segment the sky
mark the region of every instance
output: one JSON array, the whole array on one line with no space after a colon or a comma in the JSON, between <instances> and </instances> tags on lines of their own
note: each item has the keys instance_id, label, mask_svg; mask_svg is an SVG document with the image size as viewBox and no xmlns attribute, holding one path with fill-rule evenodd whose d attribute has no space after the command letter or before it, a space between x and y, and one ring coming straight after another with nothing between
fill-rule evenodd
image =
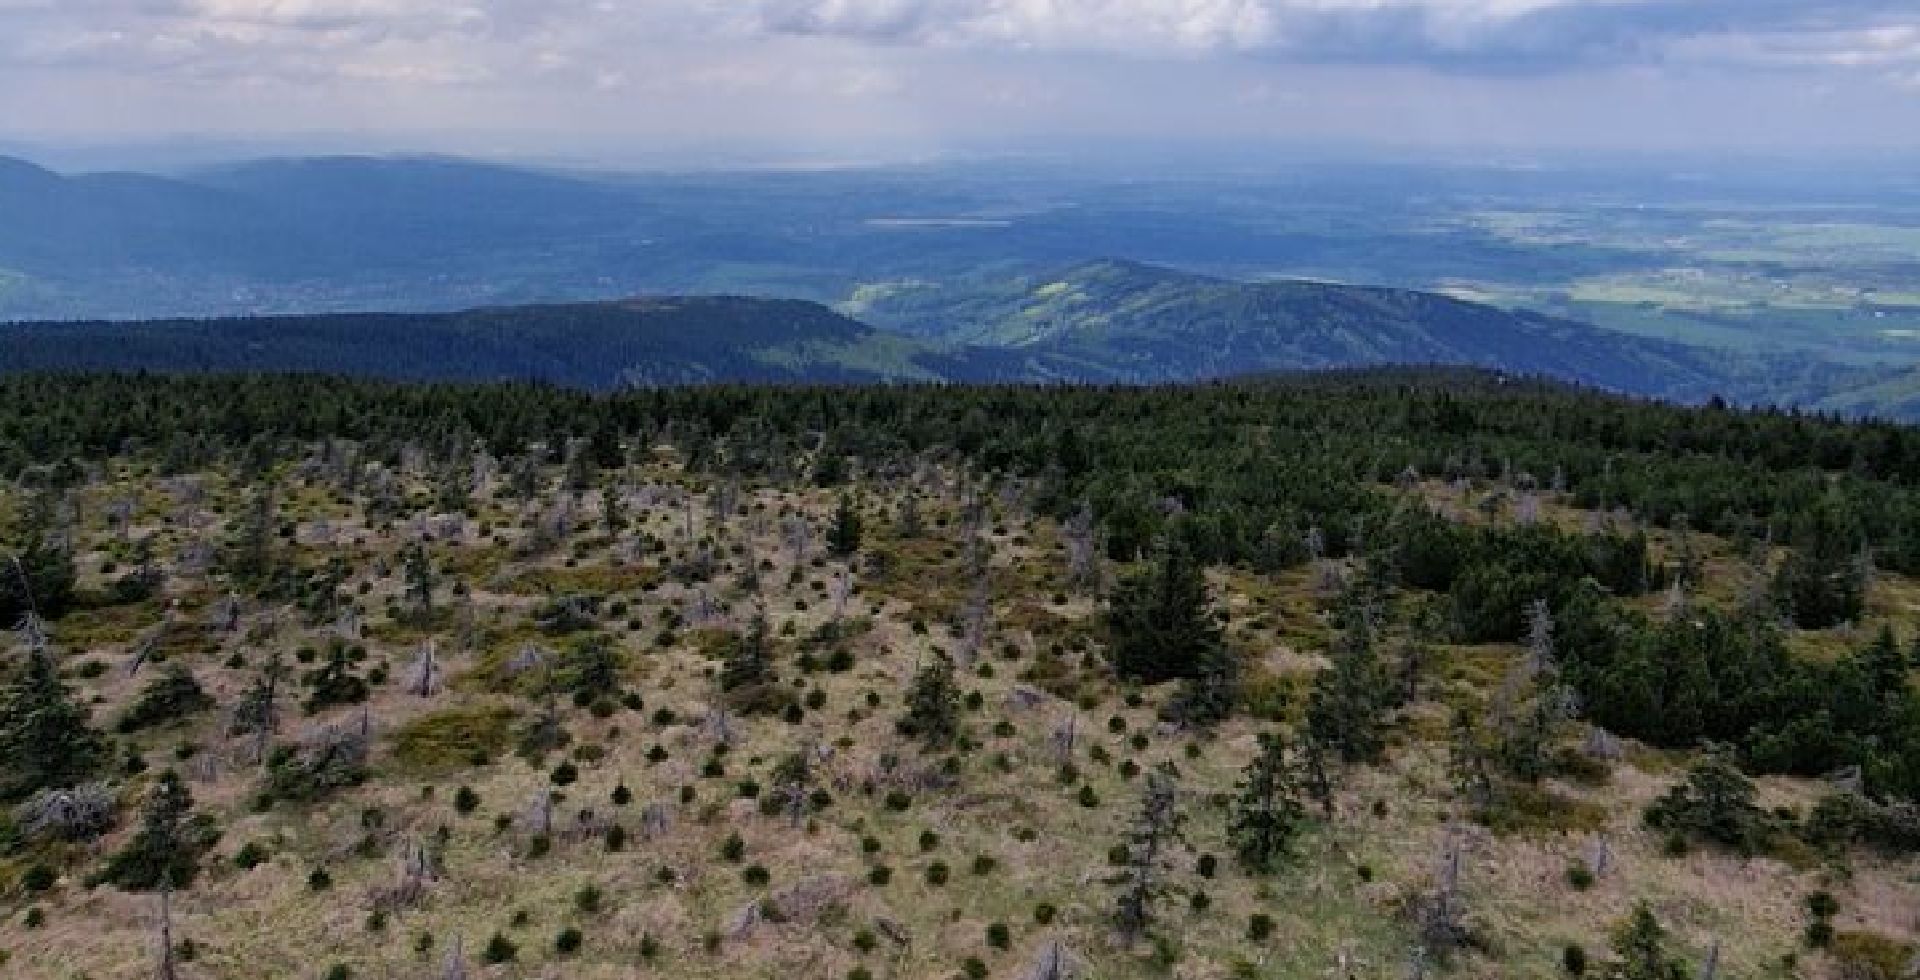
<instances>
[{"instance_id":1,"label":"sky","mask_svg":"<svg viewBox=\"0 0 1920 980\"><path fill-rule=\"evenodd\" d=\"M1920 153L1920 0L0 0L0 145L395 150L620 163L666 154L867 161L1010 152L1085 152L1098 147L1223 148L1355 147L1441 153Z\"/></svg>"}]
</instances>

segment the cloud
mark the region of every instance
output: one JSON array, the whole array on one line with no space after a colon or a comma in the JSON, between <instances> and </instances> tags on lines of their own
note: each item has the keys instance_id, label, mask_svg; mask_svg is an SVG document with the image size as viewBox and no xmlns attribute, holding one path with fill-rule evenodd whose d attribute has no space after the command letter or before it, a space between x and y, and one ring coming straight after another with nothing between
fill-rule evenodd
<instances>
[{"instance_id":1,"label":"cloud","mask_svg":"<svg viewBox=\"0 0 1920 980\"><path fill-rule=\"evenodd\" d=\"M1321 132L1344 138L1433 127L1432 141L1474 142L1529 131L1560 141L1653 139L1682 144L1702 133L1809 144L1788 130L1876 142L1920 140L1920 125L1893 129L1887 119L1920 117L1920 5L1913 0L0 0L0 129L329 127L415 133L429 127L586 132L836 139L839 134L878 134L918 146L959 134L1176 138ZM1782 94L1833 92L1829 103L1782 108Z\"/></svg>"},{"instance_id":2,"label":"cloud","mask_svg":"<svg viewBox=\"0 0 1920 980\"><path fill-rule=\"evenodd\" d=\"M1920 27L1920 10L1908 0L760 0L748 2L748 21L763 32L856 38L883 43L944 47L1088 50L1174 55L1228 51L1316 63L1415 64L1465 71L1549 70L1601 64L1656 63L1721 43L1732 45L1763 37L1912 31ZM1797 63L1783 56L1773 64Z\"/></svg>"},{"instance_id":3,"label":"cloud","mask_svg":"<svg viewBox=\"0 0 1920 980\"><path fill-rule=\"evenodd\" d=\"M383 66L395 77L457 82L578 67L582 79L625 73L621 54L665 44L745 44L757 39L806 38L961 51L1095 53L1177 58L1237 55L1315 64L1414 65L1465 73L1546 72L1600 65L1741 61L1749 65L1840 68L1911 65L1920 12L1910 0L60 0L0 0L0 57L34 64L93 61L175 68L207 79L275 71L306 79L336 66L342 76L366 75L368 65Z\"/></svg>"}]
</instances>

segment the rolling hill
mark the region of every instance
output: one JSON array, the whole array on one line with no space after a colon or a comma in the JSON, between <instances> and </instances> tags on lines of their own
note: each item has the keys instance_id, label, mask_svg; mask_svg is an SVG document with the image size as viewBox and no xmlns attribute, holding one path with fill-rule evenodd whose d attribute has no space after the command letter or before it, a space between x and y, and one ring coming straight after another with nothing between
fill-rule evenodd
<instances>
[{"instance_id":1,"label":"rolling hill","mask_svg":"<svg viewBox=\"0 0 1920 980\"><path fill-rule=\"evenodd\" d=\"M1178 383L1277 372L1393 365L1453 365L1534 375L1626 393L1694 402L1717 396L1744 403L1818 404L1841 393L1832 406L1858 415L1875 409L1884 373L1719 351L1615 333L1580 323L1412 291L1308 282L1240 283L1108 260L1040 279L1013 279L972 288L924 287L869 292L857 311L879 327L812 302L738 297L689 297L484 308L455 313L342 314L218 319L23 323L6 327L0 371L314 372L409 380L531 380L589 389L727 382L977 382Z\"/></svg>"},{"instance_id":2,"label":"rolling hill","mask_svg":"<svg viewBox=\"0 0 1920 980\"><path fill-rule=\"evenodd\" d=\"M1304 370L1388 364L1470 365L1551 377L1626 392L1691 400L1718 394L1744 401L1796 402L1852 373L1778 358L1742 355L1615 333L1573 320L1492 307L1425 292L1306 281L1240 282L1117 260L1104 260L1071 267L1053 275L1016 277L957 285L911 284L867 289L847 310L877 325L948 342L1000 346L1025 351L1068 376L1131 382L1179 381L1275 370Z\"/></svg>"},{"instance_id":3,"label":"rolling hill","mask_svg":"<svg viewBox=\"0 0 1920 980\"><path fill-rule=\"evenodd\" d=\"M411 381L527 380L595 390L709 382L861 382L941 379L954 372L992 376L991 355L948 356L933 344L887 334L809 302L705 297L487 309L450 314L357 314L188 320L19 324L5 328L6 343L0 346L0 371L293 372L327 373Z\"/></svg>"}]
</instances>

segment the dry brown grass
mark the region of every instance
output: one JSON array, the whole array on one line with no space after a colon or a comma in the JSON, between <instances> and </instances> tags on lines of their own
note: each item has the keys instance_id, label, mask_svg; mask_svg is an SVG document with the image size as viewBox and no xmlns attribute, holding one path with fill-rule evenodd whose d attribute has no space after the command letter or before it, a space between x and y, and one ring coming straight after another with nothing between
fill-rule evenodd
<instances>
[{"instance_id":1,"label":"dry brown grass","mask_svg":"<svg viewBox=\"0 0 1920 980\"><path fill-rule=\"evenodd\" d=\"M897 540L877 512L869 517L869 548L888 557L885 575L863 577L850 601L852 670L801 675L793 651L832 616L821 590L838 563L804 558L796 570L779 534L783 508L824 528L834 494L747 488L748 517L715 524L707 507L634 509L635 530L661 539L667 553L624 565L595 549L569 567L570 544L541 559L513 558L518 508L484 503L500 542L435 546L446 573L472 583L481 634L472 651L441 643L449 676L474 678L426 699L383 686L366 711L376 734L373 781L317 805L251 811L258 775L209 715L138 743L157 765L183 740L217 761L192 788L225 831L202 882L176 902L177 932L199 946L183 975L195 978L317 977L339 962L361 977L430 977L456 937L473 963L496 931L519 944L518 962L471 975L510 977L838 978L858 964L882 978L954 977L968 955L1009 977L1048 939L1060 937L1103 979L1401 977L1409 949L1405 904L1430 886L1448 834L1462 841L1468 915L1490 951L1463 955L1454 976L1554 978L1565 942L1601 954L1609 925L1646 897L1696 957L1718 938L1732 977L1781 977L1781 958L1798 950L1807 892L1824 886L1841 898L1840 928L1912 943L1919 864L1856 854L1849 873L1699 852L1671 859L1639 824L1641 808L1670 782L1677 759L1635 746L1604 787L1553 784L1559 818L1504 835L1464 825L1445 770L1445 705L1430 700L1407 711L1387 765L1350 773L1332 820L1315 825L1287 870L1256 880L1231 867L1221 805L1267 722L1240 717L1205 739L1158 727L1159 690L1128 707L1120 687L1080 662L1099 645L1094 603L1081 595L1054 602L1066 561L1049 522L997 514L992 585L994 637L961 684L981 699L965 720L979 747L960 756L957 788L914 791L904 812L885 805L893 773L937 768L894 730L905 682L925 656L957 645L947 627L970 595L952 500L927 499L928 536ZM558 648L528 623L538 595L586 591L626 602L628 615L606 622L645 706L603 718L566 706L572 747L594 746L557 808L563 827L584 810L618 821L631 835L622 853L564 833L538 858L524 827L494 828L498 816L519 820L565 753L536 766L498 747L500 710L533 705L502 694L501 664L529 640ZM0 935L7 977L108 980L149 976L154 901L68 878L45 896L7 895ZM1119 949L1109 929L1108 849L1118 842L1140 790L1125 764L1178 766L1190 820L1162 920L1176 963L1163 970L1146 946ZM1329 633L1308 571L1266 577L1235 570L1211 578L1230 613L1230 642L1252 660L1255 679L1296 693L1317 667ZM721 779L701 774L712 753L713 656L759 606L777 633L782 681L826 700L798 721L736 717ZM368 661L400 674L420 636L383 619L399 577L367 578L365 555L396 553L404 526L388 534L358 526L322 488L296 486L285 505L342 528L336 545L300 544L305 559L351 555L365 585ZM282 614L268 639L247 640L261 613L232 636L188 627L166 648L229 703L270 647L319 646L326 630ZM778 760L806 743L831 753L817 768L833 802L798 828L738 795L746 779L768 789ZM79 612L58 628L62 648L117 668L162 605ZM731 542L709 591L725 613L658 644L660 625L695 595L660 570L705 538ZM1441 647L1432 697L1471 706L1507 671L1516 649ZM397 881L401 843L436 839L446 828L441 870L420 901L368 930L373 900ZM1920 585L1887 576L1874 592L1874 616L1910 627L1920 609ZM113 669L80 685L107 719L144 681ZM1616 865L1588 891L1572 887L1566 870L1604 836ZM1077 784L1061 784L1051 733L1071 717L1079 735ZM743 908L799 889L795 913L734 932ZM137 494L143 521L170 522L175 501L135 479L111 491ZM203 620L219 584L181 577L169 589ZM1765 780L1767 804L1806 807L1817 789L1800 781ZM1030 693L1022 674L1045 664L1080 703ZM287 719L283 739L317 724L357 722L358 707ZM248 841L268 846L272 860L245 872L229 860ZM771 561L757 597L736 587L737 571ZM584 930L583 950L562 958L552 940L567 925ZM1258 944L1245 937L1253 913L1273 916L1277 938ZM655 804L671 816L663 833L645 835L640 813ZM988 948L984 930L997 921L1011 928L1011 952ZM1832 957L1799 951L1804 976L1829 975ZM603 892L600 912L577 911L573 895L588 884ZM666 465L634 471L633 480L672 485L678 472ZM241 496L216 478L206 496L235 513ZM737 832L746 844L740 865L720 860L721 842ZM452 804L462 785L479 794L479 810L463 817ZM1576 528L1585 516L1548 500L1546 517ZM1220 855L1220 874L1203 880L1194 868L1199 852ZM485 764L456 758L474 739L495 747ZM924 876L934 860L950 866L950 881L936 888ZM601 539L588 499L578 540ZM27 904L46 910L46 926L24 928ZM742 880L746 864L768 869L766 887ZM333 876L330 891L308 890L313 868ZM883 919L911 938L901 947L880 932ZM894 870L890 884L868 884L877 864ZM623 783L635 798L623 809L609 797ZM1204 913L1186 905L1195 890L1212 900ZM1041 903L1058 910L1051 925L1034 921ZM1079 785L1091 786L1099 806L1080 806ZM856 948L863 931L878 936L871 953Z\"/></svg>"}]
</instances>

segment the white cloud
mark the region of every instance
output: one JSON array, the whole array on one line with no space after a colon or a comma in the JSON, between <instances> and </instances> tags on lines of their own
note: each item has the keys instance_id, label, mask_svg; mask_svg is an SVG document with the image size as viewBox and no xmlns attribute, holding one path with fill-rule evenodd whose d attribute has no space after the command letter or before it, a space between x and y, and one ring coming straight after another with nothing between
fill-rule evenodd
<instances>
[{"instance_id":1,"label":"white cloud","mask_svg":"<svg viewBox=\"0 0 1920 980\"><path fill-rule=\"evenodd\" d=\"M1109 125L1158 135L1183 125L1225 133L1268 126L1279 132L1318 113L1396 129L1418 113L1463 134L1496 130L1518 105L1537 106L1542 84L1575 77L1596 92L1630 72L1657 79L1710 76L1727 83L1711 96L1726 107L1762 75L1817 76L1818 84L1870 84L1909 103L1920 80L1920 7L1912 0L0 0L0 132L33 121L93 120L101 128L190 120L190 125L514 126L824 133L884 130L922 136L1000 125L1042 131ZM1682 89L1636 103L1655 114ZM1599 107L1569 103L1561 114L1575 120ZM1549 128L1554 113L1541 108L1526 125Z\"/></svg>"}]
</instances>

